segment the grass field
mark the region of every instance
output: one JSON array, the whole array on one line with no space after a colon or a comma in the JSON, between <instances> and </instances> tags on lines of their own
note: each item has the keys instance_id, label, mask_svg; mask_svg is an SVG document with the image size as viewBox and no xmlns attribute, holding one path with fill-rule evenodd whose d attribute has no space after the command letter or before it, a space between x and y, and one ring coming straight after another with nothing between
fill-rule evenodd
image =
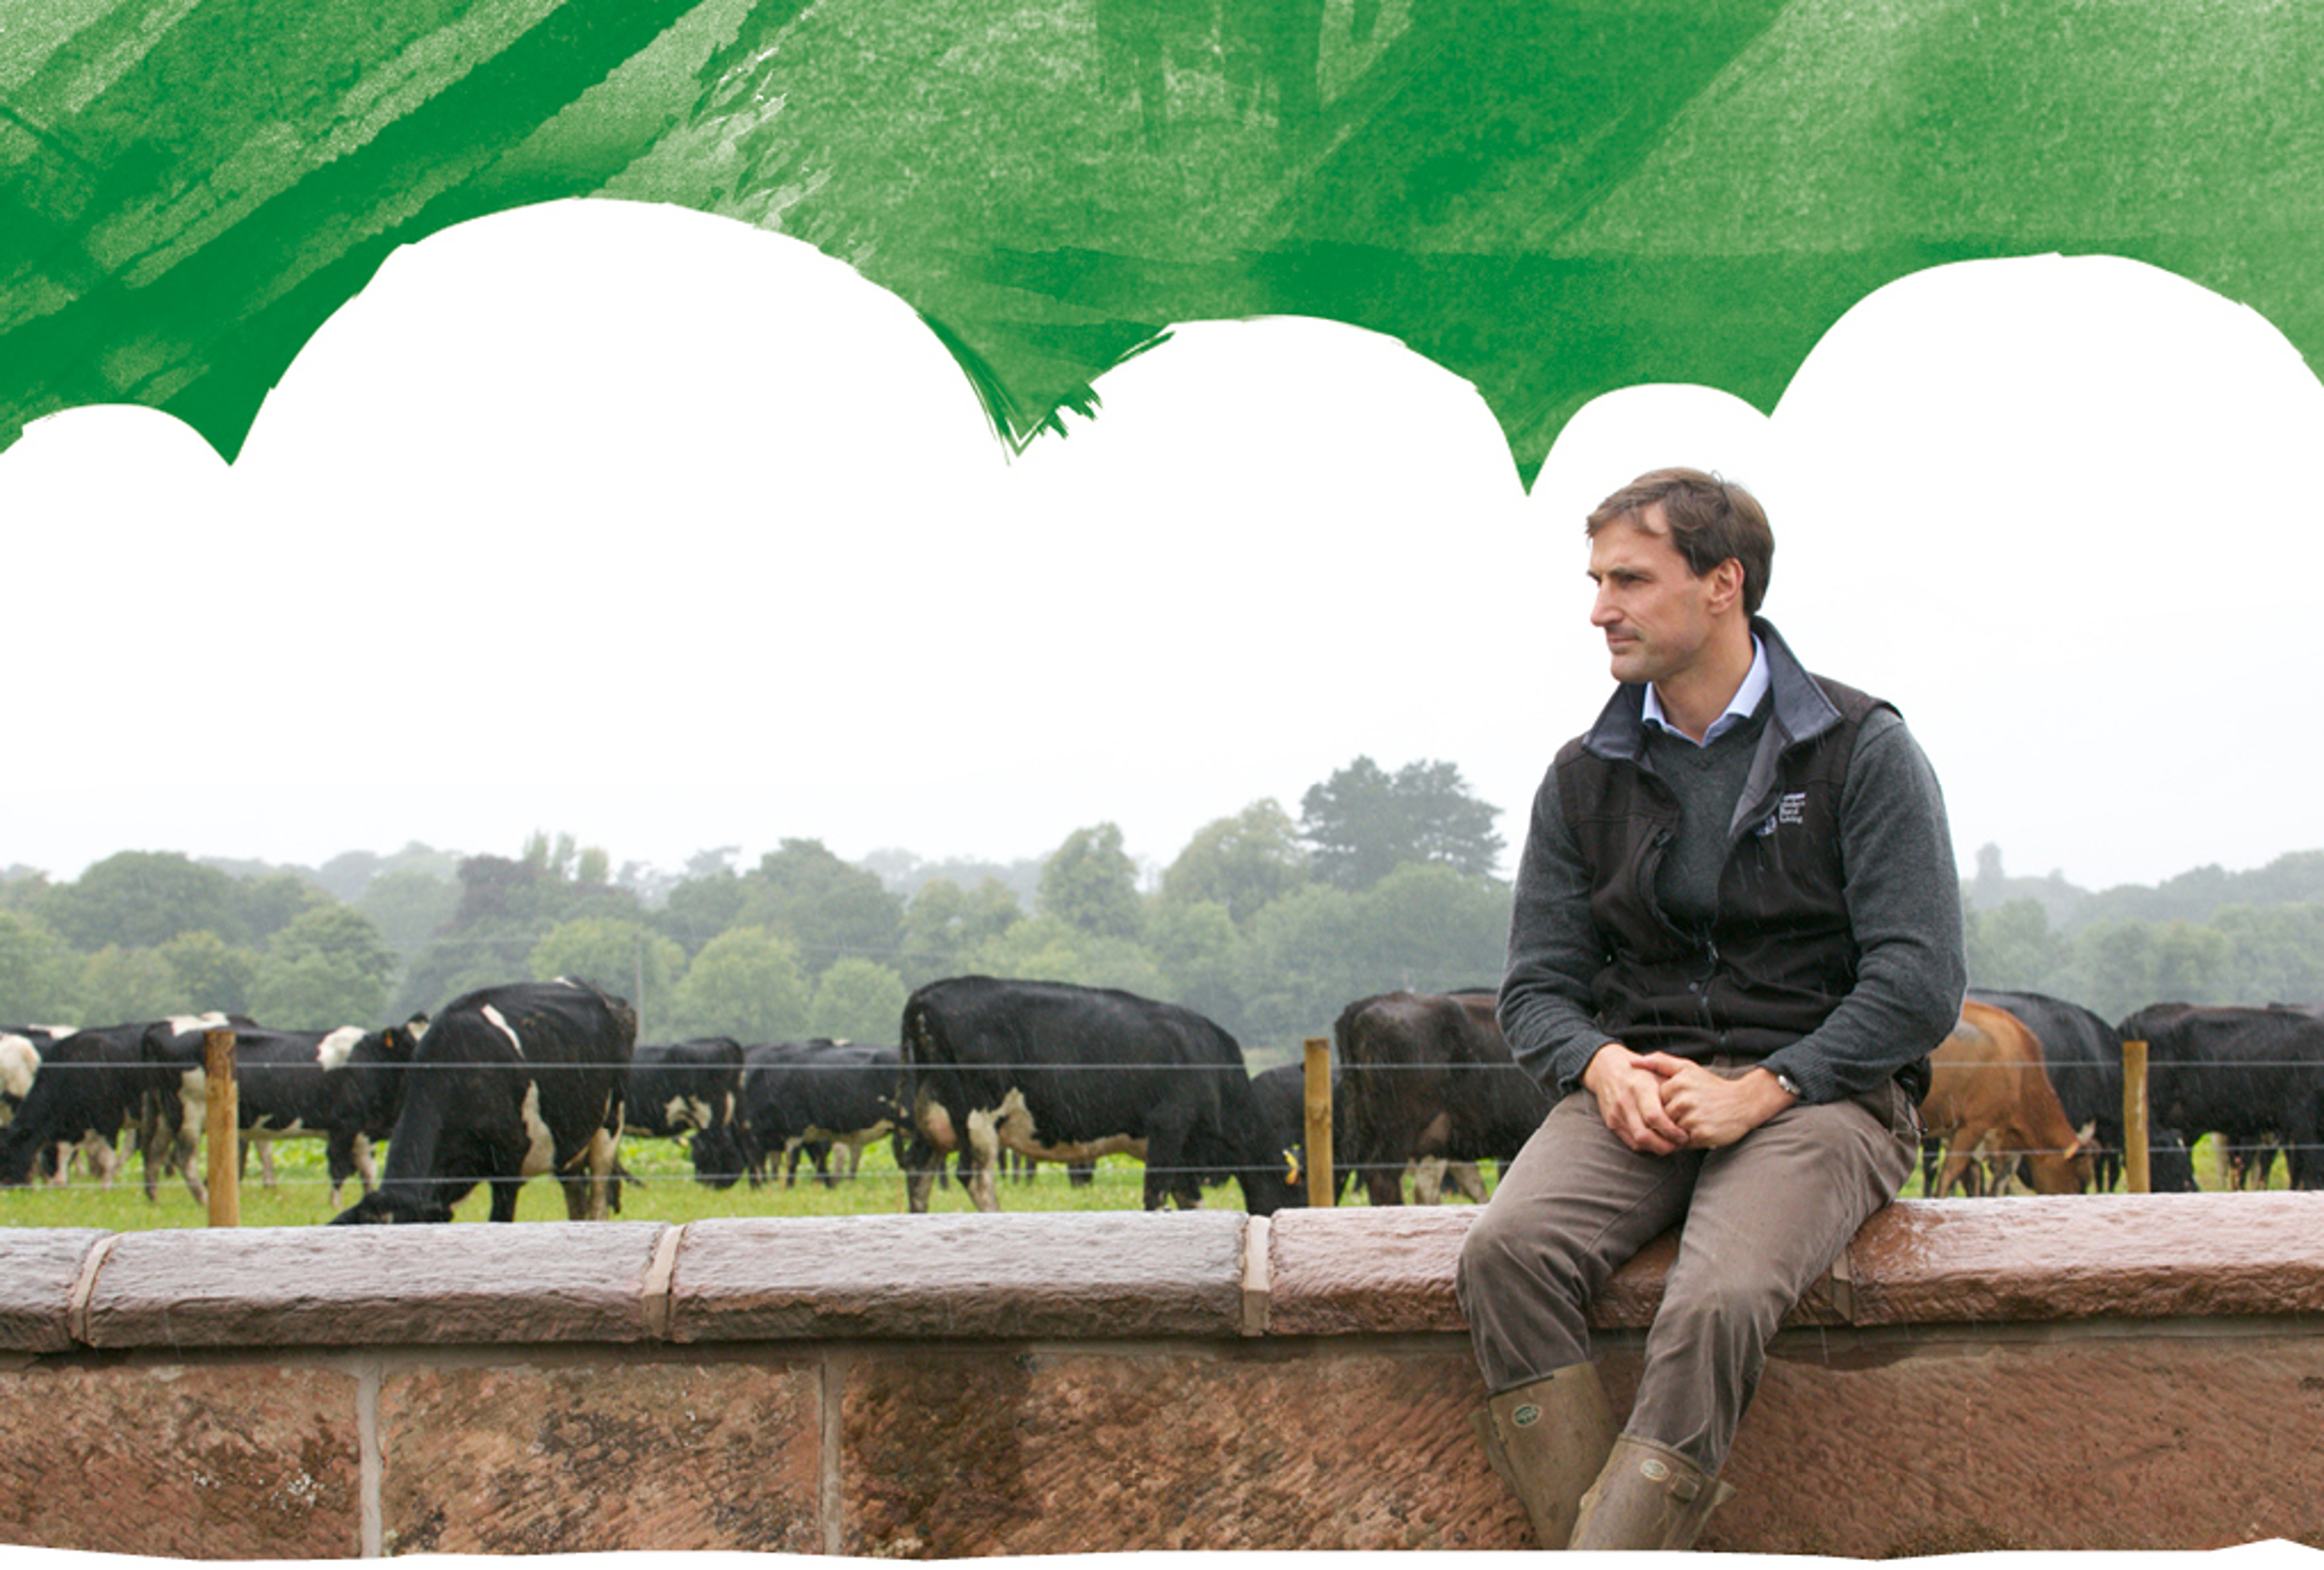
<instances>
[{"instance_id":1,"label":"grass field","mask_svg":"<svg viewBox=\"0 0 2324 1570\"><path fill-rule=\"evenodd\" d=\"M826 1188L805 1177L794 1188L771 1183L753 1190L746 1182L720 1191L694 1183L685 1149L677 1142L629 1139L623 1146L623 1163L645 1183L625 1188L622 1219L680 1222L721 1216L898 1214L905 1209L902 1178L884 1141L866 1150L859 1176ZM207 1216L181 1182L171 1181L151 1203L143 1195L138 1163L133 1159L123 1181L107 1191L82 1177L64 1188L0 1189L0 1226L86 1227L116 1231L204 1226ZM270 1191L260 1185L255 1159L241 1188L241 1220L246 1227L322 1224L336 1213L328 1195L320 1141L292 1141L277 1145L278 1186ZM1144 1166L1126 1155L1103 1159L1091 1186L1074 1187L1061 1167L1043 1166L1029 1182L1005 1181L999 1201L1004 1211L1138 1210L1143 1202ZM539 1178L523 1185L518 1212L519 1220L563 1220L566 1215L560 1188ZM2225 1188L2216 1141L2207 1139L2195 1148L2195 1172L2205 1189ZM957 1184L933 1190L932 1212L960 1214L974 1209ZM457 1208L458 1221L483 1221L489 1211L489 1196L480 1188ZM1229 1184L1206 1191L1212 1208L1239 1208L1240 1191ZM2287 1187L2286 1164L2279 1158L2272 1171L2270 1187ZM1908 1198L1922 1192L1917 1170L1904 1187ZM360 1187L351 1182L340 1202L352 1205ZM1344 1203L1362 1203L1353 1185ZM1489 1163L1483 1171L1489 1187L1495 1174Z\"/></svg>"}]
</instances>

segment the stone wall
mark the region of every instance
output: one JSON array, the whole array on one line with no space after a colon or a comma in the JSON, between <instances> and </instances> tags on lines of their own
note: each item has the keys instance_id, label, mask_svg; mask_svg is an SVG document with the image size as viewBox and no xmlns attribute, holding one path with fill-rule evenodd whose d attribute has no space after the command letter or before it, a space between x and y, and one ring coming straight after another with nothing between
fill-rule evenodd
<instances>
[{"instance_id":1,"label":"stone wall","mask_svg":"<svg viewBox=\"0 0 2324 1570\"><path fill-rule=\"evenodd\" d=\"M1525 1547L1525 1525L1469 1438L1467 1414L1483 1399L1452 1293L1452 1265L1472 1210L1334 1212L1054 1215L136 1233L0 1230L0 1543L198 1557L327 1557L386 1553L719 1549L940 1556L1127 1550L1453 1549ZM1704 1548L1864 1556L1999 1549L2201 1549L2276 1536L2324 1545L2324 1194L2230 1194L1897 1203L1873 1220L1780 1337L1726 1474L1741 1493L1712 1523ZM1619 1275L1600 1308L1609 1380L1625 1399L1668 1255L1658 1247Z\"/></svg>"}]
</instances>

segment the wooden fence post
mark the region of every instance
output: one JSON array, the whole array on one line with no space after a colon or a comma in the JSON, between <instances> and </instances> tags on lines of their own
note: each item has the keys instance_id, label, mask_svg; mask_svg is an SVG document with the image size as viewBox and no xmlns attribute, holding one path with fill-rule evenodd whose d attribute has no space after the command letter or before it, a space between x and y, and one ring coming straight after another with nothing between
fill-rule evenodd
<instances>
[{"instance_id":1,"label":"wooden fence post","mask_svg":"<svg viewBox=\"0 0 2324 1570\"><path fill-rule=\"evenodd\" d=\"M1307 1195L1311 1208L1329 1208L1333 1205L1335 1185L1332 1158L1332 1108L1329 1038L1311 1037L1304 1040L1303 1080Z\"/></svg>"},{"instance_id":2,"label":"wooden fence post","mask_svg":"<svg viewBox=\"0 0 2324 1570\"><path fill-rule=\"evenodd\" d=\"M208 1224L213 1227L236 1227L239 1223L238 1181L240 1165L238 1135L238 1098L235 1074L236 1037L232 1029L213 1029L204 1033L205 1124Z\"/></svg>"},{"instance_id":3,"label":"wooden fence post","mask_svg":"<svg viewBox=\"0 0 2324 1570\"><path fill-rule=\"evenodd\" d=\"M2125 1183L2127 1192L2151 1193L2148 1079L2148 1041L2127 1039L2123 1045L2123 1082Z\"/></svg>"}]
</instances>

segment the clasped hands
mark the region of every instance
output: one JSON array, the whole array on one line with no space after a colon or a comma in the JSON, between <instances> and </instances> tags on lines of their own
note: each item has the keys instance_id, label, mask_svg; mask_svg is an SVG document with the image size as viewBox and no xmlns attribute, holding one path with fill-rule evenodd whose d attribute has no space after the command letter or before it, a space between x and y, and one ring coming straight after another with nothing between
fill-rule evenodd
<instances>
[{"instance_id":1,"label":"clasped hands","mask_svg":"<svg viewBox=\"0 0 2324 1570\"><path fill-rule=\"evenodd\" d=\"M1771 1071L1758 1067L1730 1079L1693 1062L1663 1053L1636 1054L1617 1043L1607 1043L1595 1054L1583 1073L1582 1084L1596 1095L1605 1125L1629 1148L1645 1154L1667 1154L1682 1149L1718 1149L1731 1144L1795 1101Z\"/></svg>"}]
</instances>

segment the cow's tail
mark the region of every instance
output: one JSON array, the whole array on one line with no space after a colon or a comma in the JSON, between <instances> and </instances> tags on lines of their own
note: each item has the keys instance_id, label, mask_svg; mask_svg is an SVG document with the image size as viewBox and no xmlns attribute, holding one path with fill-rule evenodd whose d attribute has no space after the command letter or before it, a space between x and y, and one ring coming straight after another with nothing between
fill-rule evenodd
<instances>
[{"instance_id":1,"label":"cow's tail","mask_svg":"<svg viewBox=\"0 0 2324 1570\"><path fill-rule=\"evenodd\" d=\"M900 1067L897 1085L898 1125L906 1135L899 1162L905 1176L908 1209L925 1210L930 1189L937 1183L945 1181L945 1159L948 1153L933 1142L920 1120L921 1093L932 1078L925 1067L951 1061L950 1046L943 1028L942 1015L918 992L906 1000L901 1023Z\"/></svg>"}]
</instances>

